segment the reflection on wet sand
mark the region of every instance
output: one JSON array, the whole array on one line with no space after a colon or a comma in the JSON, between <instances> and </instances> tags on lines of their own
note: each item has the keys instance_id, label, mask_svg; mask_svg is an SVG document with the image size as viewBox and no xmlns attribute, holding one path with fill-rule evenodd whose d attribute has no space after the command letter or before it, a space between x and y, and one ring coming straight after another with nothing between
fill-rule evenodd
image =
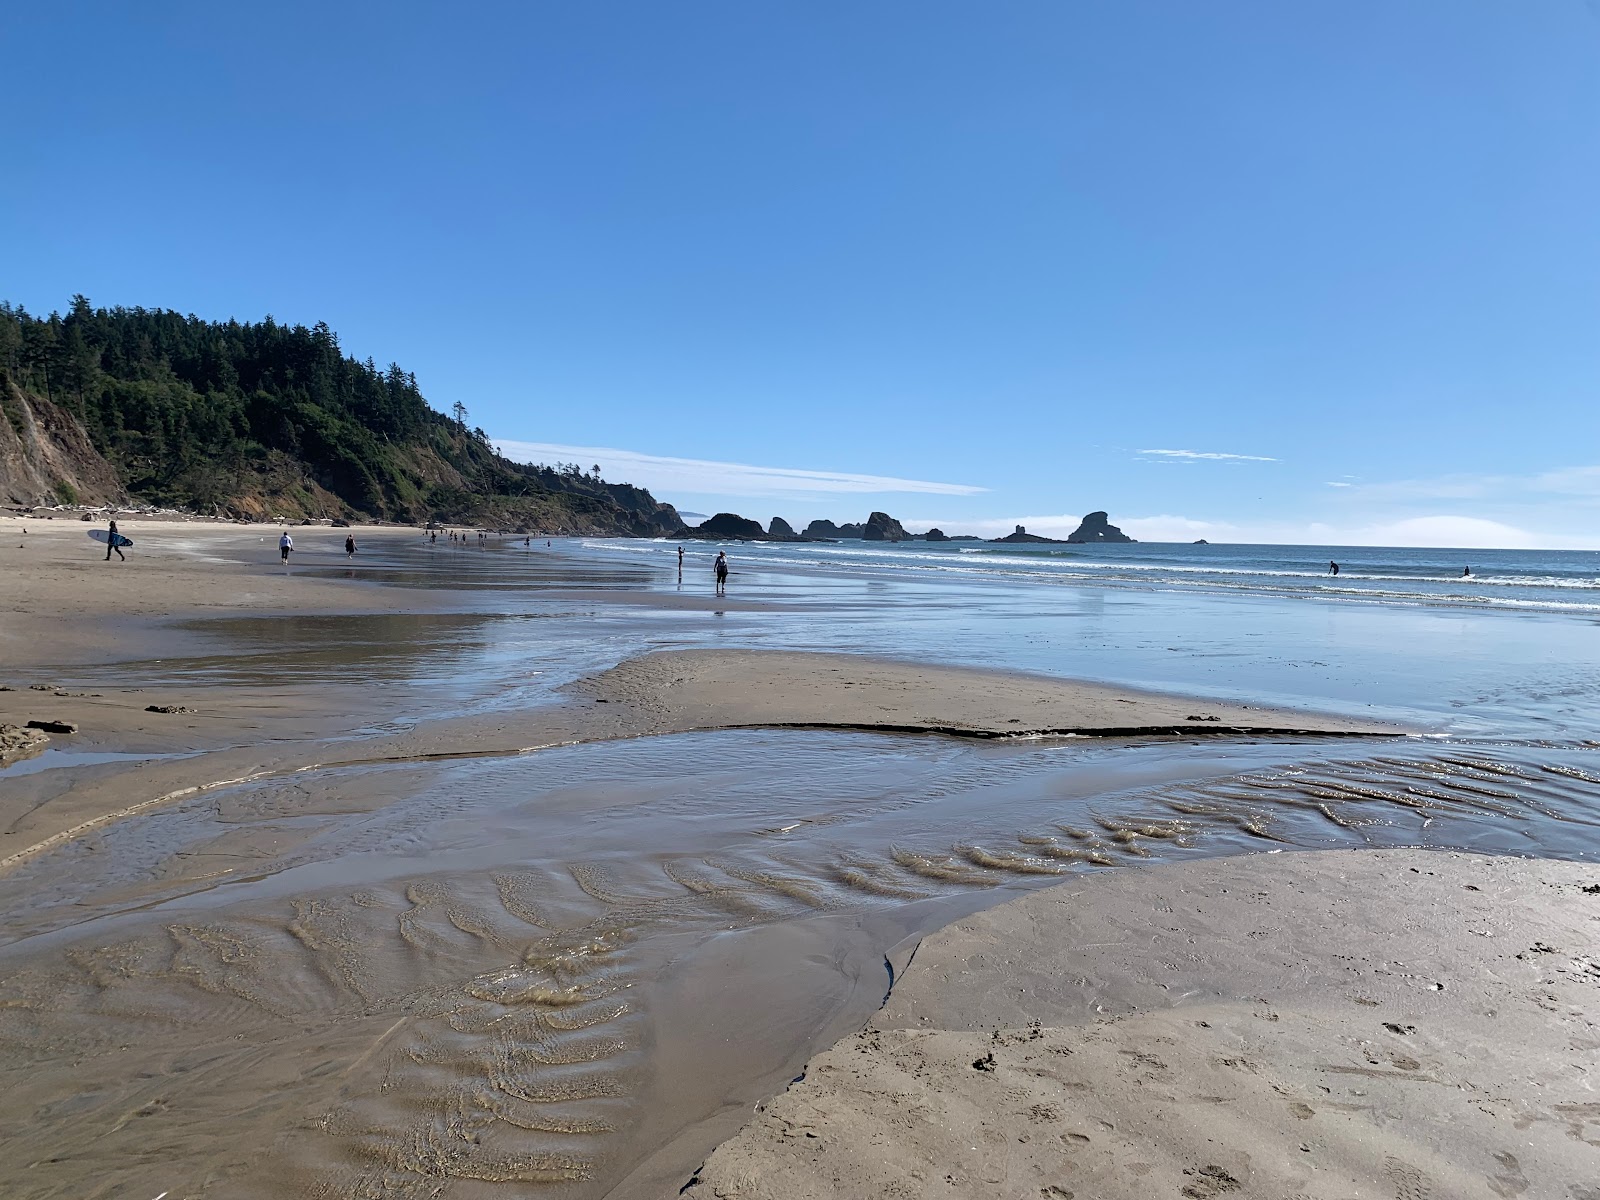
<instances>
[{"instance_id":1,"label":"reflection on wet sand","mask_svg":"<svg viewBox=\"0 0 1600 1200\"><path fill-rule=\"evenodd\" d=\"M682 1163L639 1157L705 1123L756 1098L776 1068L774 1045L742 1045L728 1020L706 1021L708 989L741 988L754 1022L783 1009L796 1055L883 988L884 929L926 930L975 905L1067 874L1156 859L1292 847L1433 845L1570 858L1600 853L1600 770L1589 747L1382 744L1374 754L1349 745L1021 747L836 733L720 732L550 750L528 758L334 769L228 788L116 824L34 859L0 880L6 947L0 950L0 1080L32 1121L8 1140L0 1187L7 1196L185 1195L375 1197L555 1195L664 1194ZM739 958L731 937L773 947L772 957ZM704 966L722 953L745 965L733 978ZM861 933L874 913L898 923Z\"/></svg>"}]
</instances>

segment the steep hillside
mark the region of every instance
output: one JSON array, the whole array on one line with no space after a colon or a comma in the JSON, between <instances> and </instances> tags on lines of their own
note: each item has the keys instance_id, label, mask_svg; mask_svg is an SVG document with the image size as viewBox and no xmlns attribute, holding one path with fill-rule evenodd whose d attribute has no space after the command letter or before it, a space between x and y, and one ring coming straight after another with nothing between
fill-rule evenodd
<instances>
[{"instance_id":1,"label":"steep hillside","mask_svg":"<svg viewBox=\"0 0 1600 1200\"><path fill-rule=\"evenodd\" d=\"M497 454L460 404L448 416L428 406L413 376L394 364L385 369L345 356L328 327L208 321L170 311L94 308L80 295L67 314L40 318L0 303L0 396L7 420L0 436L0 497L28 502L144 500L222 514L466 521L547 531L651 535L680 528L677 513L642 490L577 468L518 465Z\"/></svg>"},{"instance_id":2,"label":"steep hillside","mask_svg":"<svg viewBox=\"0 0 1600 1200\"><path fill-rule=\"evenodd\" d=\"M80 421L61 406L21 391L4 370L0 370L0 462L0 502L13 504L122 503L129 498L111 465L95 450Z\"/></svg>"}]
</instances>

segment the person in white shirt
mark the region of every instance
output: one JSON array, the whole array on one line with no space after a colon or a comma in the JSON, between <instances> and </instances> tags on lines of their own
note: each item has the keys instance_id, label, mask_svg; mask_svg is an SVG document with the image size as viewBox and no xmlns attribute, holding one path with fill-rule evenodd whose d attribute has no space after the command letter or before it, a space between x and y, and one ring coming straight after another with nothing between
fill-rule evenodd
<instances>
[{"instance_id":1,"label":"person in white shirt","mask_svg":"<svg viewBox=\"0 0 1600 1200\"><path fill-rule=\"evenodd\" d=\"M293 542L289 533L285 530L281 536L279 542L279 546L281 554L281 559L284 564L288 562L290 553L293 548Z\"/></svg>"}]
</instances>

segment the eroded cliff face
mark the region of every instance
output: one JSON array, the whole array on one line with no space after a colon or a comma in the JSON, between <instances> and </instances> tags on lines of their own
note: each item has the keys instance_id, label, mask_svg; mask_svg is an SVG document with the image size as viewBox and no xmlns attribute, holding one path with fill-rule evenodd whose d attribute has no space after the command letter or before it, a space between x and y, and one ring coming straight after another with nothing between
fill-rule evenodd
<instances>
[{"instance_id":1,"label":"eroded cliff face","mask_svg":"<svg viewBox=\"0 0 1600 1200\"><path fill-rule=\"evenodd\" d=\"M125 504L129 499L110 463L94 449L80 421L63 407L40 396L20 390L4 371L0 371L0 488L0 502L21 505L78 503L95 504Z\"/></svg>"}]
</instances>

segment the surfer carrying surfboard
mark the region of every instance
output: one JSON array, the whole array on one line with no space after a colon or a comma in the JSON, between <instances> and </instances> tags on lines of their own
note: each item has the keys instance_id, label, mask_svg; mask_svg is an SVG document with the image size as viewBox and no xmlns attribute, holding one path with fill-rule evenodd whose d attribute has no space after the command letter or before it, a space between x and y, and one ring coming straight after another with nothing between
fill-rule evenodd
<instances>
[{"instance_id":1,"label":"surfer carrying surfboard","mask_svg":"<svg viewBox=\"0 0 1600 1200\"><path fill-rule=\"evenodd\" d=\"M119 533L116 520L111 518L109 525L105 561L109 562L113 552L117 554L119 560L126 561L125 555L122 554L121 544L123 540Z\"/></svg>"}]
</instances>

